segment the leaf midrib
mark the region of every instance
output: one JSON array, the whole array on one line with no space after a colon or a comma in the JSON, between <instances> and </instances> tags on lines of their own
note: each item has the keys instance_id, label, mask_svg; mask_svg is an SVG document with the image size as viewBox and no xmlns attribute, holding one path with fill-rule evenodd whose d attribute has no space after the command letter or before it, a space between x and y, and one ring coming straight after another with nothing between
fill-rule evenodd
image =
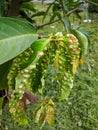
<instances>
[{"instance_id":1,"label":"leaf midrib","mask_svg":"<svg viewBox=\"0 0 98 130\"><path fill-rule=\"evenodd\" d=\"M14 39L21 37L20 38L28 36L32 36L36 35L34 36L37 37L37 34L24 34L25 35L21 35L13 36L9 38L0 39L0 43L1 42L9 40ZM35 37L31 37L33 38Z\"/></svg>"}]
</instances>

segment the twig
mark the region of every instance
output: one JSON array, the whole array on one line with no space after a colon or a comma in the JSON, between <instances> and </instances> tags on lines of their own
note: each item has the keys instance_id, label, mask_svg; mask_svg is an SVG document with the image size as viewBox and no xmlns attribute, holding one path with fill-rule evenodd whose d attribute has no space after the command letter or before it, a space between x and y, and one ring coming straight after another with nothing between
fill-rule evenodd
<instances>
[{"instance_id":1,"label":"twig","mask_svg":"<svg viewBox=\"0 0 98 130\"><path fill-rule=\"evenodd\" d=\"M60 19L57 19L51 22L48 22L44 24L37 26L38 30L39 29L43 27L54 23L60 21ZM66 14L64 15L67 16L68 16L72 13L79 9L79 7L75 8L71 10Z\"/></svg>"},{"instance_id":2,"label":"twig","mask_svg":"<svg viewBox=\"0 0 98 130\"><path fill-rule=\"evenodd\" d=\"M60 21L60 19L57 19L57 20L50 22L48 22L44 24L37 26L38 30L39 29L43 27L54 23Z\"/></svg>"},{"instance_id":3,"label":"twig","mask_svg":"<svg viewBox=\"0 0 98 130\"><path fill-rule=\"evenodd\" d=\"M98 6L98 4L94 2L87 0L85 0L85 1L94 5Z\"/></svg>"}]
</instances>

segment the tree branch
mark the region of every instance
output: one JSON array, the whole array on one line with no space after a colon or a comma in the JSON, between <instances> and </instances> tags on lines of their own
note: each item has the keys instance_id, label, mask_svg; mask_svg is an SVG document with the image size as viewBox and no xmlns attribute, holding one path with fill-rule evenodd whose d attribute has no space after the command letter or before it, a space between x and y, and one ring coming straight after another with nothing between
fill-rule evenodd
<instances>
[{"instance_id":1,"label":"tree branch","mask_svg":"<svg viewBox=\"0 0 98 130\"><path fill-rule=\"evenodd\" d=\"M60 21L60 19L58 19L51 22L48 22L44 24L37 26L37 29L39 29L43 27L54 23Z\"/></svg>"},{"instance_id":2,"label":"tree branch","mask_svg":"<svg viewBox=\"0 0 98 130\"><path fill-rule=\"evenodd\" d=\"M61 20L59 19L57 19L51 22L48 22L44 24L37 26L38 29L43 28L41 27L48 26L49 25L57 22ZM75 8L71 10L66 14L64 15L67 16L68 16L79 9L79 7L78 7L76 8Z\"/></svg>"},{"instance_id":3,"label":"tree branch","mask_svg":"<svg viewBox=\"0 0 98 130\"><path fill-rule=\"evenodd\" d=\"M88 0L84 0L87 2L94 5L98 6L98 4L94 2Z\"/></svg>"}]
</instances>

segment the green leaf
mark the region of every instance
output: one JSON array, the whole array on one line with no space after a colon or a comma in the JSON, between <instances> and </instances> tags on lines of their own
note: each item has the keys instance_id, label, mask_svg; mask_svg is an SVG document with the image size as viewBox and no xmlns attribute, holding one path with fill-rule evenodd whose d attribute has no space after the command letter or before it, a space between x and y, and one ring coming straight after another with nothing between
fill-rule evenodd
<instances>
[{"instance_id":1,"label":"green leaf","mask_svg":"<svg viewBox=\"0 0 98 130\"><path fill-rule=\"evenodd\" d=\"M24 109L23 102L18 100L16 100L18 99L13 97L15 96L11 97L11 99L9 101L9 107L10 109L9 110L13 119L18 123L21 125L26 126L24 125L28 125L28 118L26 113Z\"/></svg>"},{"instance_id":2,"label":"green leaf","mask_svg":"<svg viewBox=\"0 0 98 130\"><path fill-rule=\"evenodd\" d=\"M35 4L32 2L24 2L21 7L22 11L24 9L25 10L27 10L35 12L38 10L35 8Z\"/></svg>"},{"instance_id":3,"label":"green leaf","mask_svg":"<svg viewBox=\"0 0 98 130\"><path fill-rule=\"evenodd\" d=\"M34 52L34 54L32 56L32 61L37 62L42 55L40 54L44 52L41 52L44 50L48 43L49 43L50 39L39 39L35 41L31 46L31 47Z\"/></svg>"},{"instance_id":4,"label":"green leaf","mask_svg":"<svg viewBox=\"0 0 98 130\"><path fill-rule=\"evenodd\" d=\"M48 44L50 40L48 39L41 39L36 41L35 41L33 45L32 43L32 48L34 51L34 55L33 55L35 58L35 62L34 60L35 64L37 62L38 63L35 70L33 70L32 75L32 84L31 85L34 92L37 90L38 90L38 89L41 84L41 79L43 75L44 65L43 67L41 66L43 63L43 59L45 56L45 54L41 51L44 51L45 47L47 48L47 44ZM34 73L35 71L35 75Z\"/></svg>"},{"instance_id":5,"label":"green leaf","mask_svg":"<svg viewBox=\"0 0 98 130\"><path fill-rule=\"evenodd\" d=\"M83 55L87 54L88 45L89 43L88 44L88 39L86 35L85 34L78 30L72 29L71 31L77 38L80 45L81 52Z\"/></svg>"},{"instance_id":6,"label":"green leaf","mask_svg":"<svg viewBox=\"0 0 98 130\"><path fill-rule=\"evenodd\" d=\"M41 126L44 125L45 121L45 116L46 112L45 114L45 108L43 107L43 103L42 103L38 104L38 105L34 112L34 118L36 123L40 123Z\"/></svg>"},{"instance_id":7,"label":"green leaf","mask_svg":"<svg viewBox=\"0 0 98 130\"><path fill-rule=\"evenodd\" d=\"M64 16L61 20L63 23L66 29L67 33L69 33L71 29L71 24L69 20L65 17Z\"/></svg>"},{"instance_id":8,"label":"green leaf","mask_svg":"<svg viewBox=\"0 0 98 130\"><path fill-rule=\"evenodd\" d=\"M31 48L32 48L34 52L38 52L43 50L48 43L49 43L50 39L39 39L35 41L31 46Z\"/></svg>"},{"instance_id":9,"label":"green leaf","mask_svg":"<svg viewBox=\"0 0 98 130\"><path fill-rule=\"evenodd\" d=\"M36 32L33 26L31 25L27 22L23 21L19 19L13 18L7 18L1 17L0 20L0 64L2 64L7 61L15 57L21 53L29 47L37 38Z\"/></svg>"},{"instance_id":10,"label":"green leaf","mask_svg":"<svg viewBox=\"0 0 98 130\"><path fill-rule=\"evenodd\" d=\"M54 123L54 114L55 106L54 102L50 99L46 107L46 118L45 119L48 124L51 125Z\"/></svg>"},{"instance_id":11,"label":"green leaf","mask_svg":"<svg viewBox=\"0 0 98 130\"><path fill-rule=\"evenodd\" d=\"M21 59L21 62L19 64L21 69L24 69L25 68L32 63L34 63L34 64L39 60L40 56L40 52L43 51L43 50L47 44L48 44L50 40L48 39L40 39L36 40L31 46L31 50L34 52L29 56L28 60L26 60L26 62L24 57L27 57L23 55ZM31 53L27 51L29 50L28 49L21 54L21 55L25 53ZM19 58L19 57L20 56L16 57Z\"/></svg>"},{"instance_id":12,"label":"green leaf","mask_svg":"<svg viewBox=\"0 0 98 130\"><path fill-rule=\"evenodd\" d=\"M41 126L42 127L45 123L46 122L50 125L52 125L54 122L54 114L55 106L54 102L50 99L47 99L41 103L40 106L37 107L34 113L35 121L35 122L40 124Z\"/></svg>"}]
</instances>

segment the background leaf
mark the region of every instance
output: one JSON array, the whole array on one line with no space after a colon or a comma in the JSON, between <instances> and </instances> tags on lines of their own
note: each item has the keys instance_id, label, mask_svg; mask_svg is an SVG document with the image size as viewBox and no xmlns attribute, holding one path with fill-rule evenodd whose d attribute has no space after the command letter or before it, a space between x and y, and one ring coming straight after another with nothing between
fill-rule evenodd
<instances>
[{"instance_id":1,"label":"background leaf","mask_svg":"<svg viewBox=\"0 0 98 130\"><path fill-rule=\"evenodd\" d=\"M26 10L32 11L35 12L38 10L35 8L35 4L32 2L24 2L21 7L21 9Z\"/></svg>"},{"instance_id":2,"label":"background leaf","mask_svg":"<svg viewBox=\"0 0 98 130\"><path fill-rule=\"evenodd\" d=\"M71 28L71 24L67 17L64 17L61 19L66 29L67 33L69 33Z\"/></svg>"}]
</instances>

